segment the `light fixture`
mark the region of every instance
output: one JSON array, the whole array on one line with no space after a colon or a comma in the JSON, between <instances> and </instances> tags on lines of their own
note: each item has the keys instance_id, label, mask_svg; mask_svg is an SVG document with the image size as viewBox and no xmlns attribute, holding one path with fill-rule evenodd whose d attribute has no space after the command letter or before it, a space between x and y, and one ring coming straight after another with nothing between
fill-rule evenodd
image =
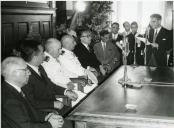
<instances>
[{"instance_id":1,"label":"light fixture","mask_svg":"<svg viewBox=\"0 0 174 128\"><path fill-rule=\"evenodd\" d=\"M75 6L77 11L80 12L81 12L85 11L86 7L86 3L84 2L79 2L81 1L77 2Z\"/></svg>"}]
</instances>

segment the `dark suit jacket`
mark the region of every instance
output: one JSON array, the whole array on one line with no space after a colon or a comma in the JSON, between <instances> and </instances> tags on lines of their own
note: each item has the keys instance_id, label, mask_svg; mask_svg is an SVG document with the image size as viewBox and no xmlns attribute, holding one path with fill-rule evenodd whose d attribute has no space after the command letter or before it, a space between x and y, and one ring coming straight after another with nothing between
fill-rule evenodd
<instances>
[{"instance_id":1,"label":"dark suit jacket","mask_svg":"<svg viewBox=\"0 0 174 128\"><path fill-rule=\"evenodd\" d=\"M111 67L113 69L119 65L121 63L119 62L115 63L114 59L120 60L119 56L120 56L119 52L117 50L115 45L113 45L109 40L106 44L106 46L105 50L103 49L102 44L101 42L95 44L94 47L94 52L97 58L100 62L100 63L105 64L109 64Z\"/></svg>"},{"instance_id":2,"label":"dark suit jacket","mask_svg":"<svg viewBox=\"0 0 174 128\"><path fill-rule=\"evenodd\" d=\"M9 83L4 82L2 85L2 128L11 128L9 127L16 128L51 128L51 124L49 122L45 122L39 118L36 111L26 98L22 97L22 96L15 88L8 84Z\"/></svg>"},{"instance_id":3,"label":"dark suit jacket","mask_svg":"<svg viewBox=\"0 0 174 128\"><path fill-rule=\"evenodd\" d=\"M95 54L94 53L93 49L90 47L90 51L88 51L88 50L82 43L78 43L75 47L74 52L78 58L81 64L84 68L87 68L87 66L90 66L94 68L98 69L100 64L101 64L98 60Z\"/></svg>"},{"instance_id":4,"label":"dark suit jacket","mask_svg":"<svg viewBox=\"0 0 174 128\"><path fill-rule=\"evenodd\" d=\"M112 37L112 33L110 33L109 36L110 41L116 46L116 50L118 54L117 57L118 59L119 57L119 60L122 64L122 51L116 44L116 42L123 40L123 36L119 34L118 35L117 39L113 39Z\"/></svg>"},{"instance_id":5,"label":"dark suit jacket","mask_svg":"<svg viewBox=\"0 0 174 128\"><path fill-rule=\"evenodd\" d=\"M123 38L123 36L119 34L118 35L117 39L113 39L112 36L112 32L111 34L110 32L109 37L112 42L113 44L114 42L114 46L117 41L121 41Z\"/></svg>"},{"instance_id":6,"label":"dark suit jacket","mask_svg":"<svg viewBox=\"0 0 174 128\"><path fill-rule=\"evenodd\" d=\"M169 50L170 42L171 41L169 35L169 31L163 27L162 27L157 36L155 42L159 45L158 49L154 48L151 48L153 47L149 45L148 47L147 45L147 53L146 51L147 57L147 65L150 60L152 53L153 53L156 60L157 66L167 66L167 55L166 51ZM149 40L152 44L152 33L150 37L149 36Z\"/></svg>"},{"instance_id":7,"label":"dark suit jacket","mask_svg":"<svg viewBox=\"0 0 174 128\"><path fill-rule=\"evenodd\" d=\"M31 74L29 78L28 84L26 85L22 88L25 93L28 97L30 101L33 105L36 108L40 108L38 109L45 108L53 108L53 103L56 99L55 98L56 93L58 95L64 95L65 88L60 87L51 82L42 66L40 66L40 70L41 76L38 75L32 68L28 66L29 71L30 69Z\"/></svg>"},{"instance_id":8,"label":"dark suit jacket","mask_svg":"<svg viewBox=\"0 0 174 128\"><path fill-rule=\"evenodd\" d=\"M135 35L132 33L131 33L126 37L128 37L129 47L130 52L127 59L128 59L128 64L133 64L134 60L134 56L135 48L134 49L135 45ZM144 49L145 45L142 41L139 48L137 43L136 46L136 63L140 65L143 65L144 63L144 55L142 54L144 51ZM139 34L138 37L142 37L143 36Z\"/></svg>"}]
</instances>

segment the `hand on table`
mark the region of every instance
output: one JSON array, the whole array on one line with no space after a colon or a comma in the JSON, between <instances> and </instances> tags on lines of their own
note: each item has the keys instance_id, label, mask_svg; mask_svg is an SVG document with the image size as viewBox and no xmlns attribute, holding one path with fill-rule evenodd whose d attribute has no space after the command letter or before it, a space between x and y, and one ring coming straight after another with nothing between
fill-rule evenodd
<instances>
[{"instance_id":1,"label":"hand on table","mask_svg":"<svg viewBox=\"0 0 174 128\"><path fill-rule=\"evenodd\" d=\"M73 82L69 82L67 85L67 89L70 90L74 90L75 86Z\"/></svg>"},{"instance_id":2,"label":"hand on table","mask_svg":"<svg viewBox=\"0 0 174 128\"><path fill-rule=\"evenodd\" d=\"M65 94L67 97L74 101L76 101L78 97L77 93L76 93L71 90L67 90Z\"/></svg>"},{"instance_id":3,"label":"hand on table","mask_svg":"<svg viewBox=\"0 0 174 128\"><path fill-rule=\"evenodd\" d=\"M45 121L47 121L51 124L52 128L61 128L63 126L64 122L63 118L59 115L54 113L50 113L45 117Z\"/></svg>"}]
</instances>

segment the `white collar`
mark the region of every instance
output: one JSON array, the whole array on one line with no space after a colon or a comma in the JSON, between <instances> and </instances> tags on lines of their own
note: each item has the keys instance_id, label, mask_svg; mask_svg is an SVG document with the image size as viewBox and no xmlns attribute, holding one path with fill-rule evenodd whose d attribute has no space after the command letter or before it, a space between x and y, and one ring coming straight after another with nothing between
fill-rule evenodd
<instances>
[{"instance_id":1,"label":"white collar","mask_svg":"<svg viewBox=\"0 0 174 128\"><path fill-rule=\"evenodd\" d=\"M118 32L117 34L113 33L111 34L115 36L116 35L118 35Z\"/></svg>"},{"instance_id":2,"label":"white collar","mask_svg":"<svg viewBox=\"0 0 174 128\"><path fill-rule=\"evenodd\" d=\"M62 48L63 52L64 50L66 54L75 54L73 52L64 48Z\"/></svg>"},{"instance_id":3,"label":"white collar","mask_svg":"<svg viewBox=\"0 0 174 128\"><path fill-rule=\"evenodd\" d=\"M89 46L87 44L83 43L82 43L88 50Z\"/></svg>"},{"instance_id":4,"label":"white collar","mask_svg":"<svg viewBox=\"0 0 174 128\"><path fill-rule=\"evenodd\" d=\"M113 33L111 34L115 36L119 34L117 33L118 34Z\"/></svg>"},{"instance_id":5,"label":"white collar","mask_svg":"<svg viewBox=\"0 0 174 128\"><path fill-rule=\"evenodd\" d=\"M10 82L6 80L5 81L13 87L20 93L21 92L21 88L18 86L14 84L13 84Z\"/></svg>"},{"instance_id":6,"label":"white collar","mask_svg":"<svg viewBox=\"0 0 174 128\"><path fill-rule=\"evenodd\" d=\"M103 42L101 39L101 44L104 45L102 44L106 44L106 42Z\"/></svg>"},{"instance_id":7,"label":"white collar","mask_svg":"<svg viewBox=\"0 0 174 128\"><path fill-rule=\"evenodd\" d=\"M125 32L127 35L131 33L131 31L126 32L125 30Z\"/></svg>"},{"instance_id":8,"label":"white collar","mask_svg":"<svg viewBox=\"0 0 174 128\"><path fill-rule=\"evenodd\" d=\"M156 29L155 29L154 33L155 33L157 29L157 34L158 34L162 27L161 26L159 27Z\"/></svg>"},{"instance_id":9,"label":"white collar","mask_svg":"<svg viewBox=\"0 0 174 128\"><path fill-rule=\"evenodd\" d=\"M35 66L34 66L28 63L26 64L33 69L36 73L40 75L38 68L40 68Z\"/></svg>"},{"instance_id":10,"label":"white collar","mask_svg":"<svg viewBox=\"0 0 174 128\"><path fill-rule=\"evenodd\" d=\"M55 59L57 58L52 57L48 52L44 52L45 56L49 56L50 58L51 59L57 60Z\"/></svg>"}]
</instances>

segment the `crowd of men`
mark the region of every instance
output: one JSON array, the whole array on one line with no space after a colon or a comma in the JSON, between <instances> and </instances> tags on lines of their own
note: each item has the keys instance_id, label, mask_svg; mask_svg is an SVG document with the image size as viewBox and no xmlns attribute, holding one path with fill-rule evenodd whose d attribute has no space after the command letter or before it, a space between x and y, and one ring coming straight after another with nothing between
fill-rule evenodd
<instances>
[{"instance_id":1,"label":"crowd of men","mask_svg":"<svg viewBox=\"0 0 174 128\"><path fill-rule=\"evenodd\" d=\"M85 88L89 83L96 83L96 84L123 64L122 57L125 55L124 50L125 41L128 41L129 47L127 57L127 64L133 64L153 66L165 66L172 65L173 60L172 49L173 34L170 31L161 26L162 17L158 14L153 14L151 17L150 24L144 35L138 34L138 26L137 22L130 23L126 21L123 25L125 29L125 32L119 34L119 23L114 22L111 26L111 32L103 29L100 33L100 41L91 46L92 34L89 29L82 29L78 37L70 34L63 35L60 40L54 38L50 38L43 44L40 42L34 40L26 39L20 43L18 56L8 57L2 61L2 75L4 79L2 86L2 127L7 128L61 128L59 127L69 128L73 127L73 122L63 119L63 117L72 107L63 102L60 97L67 97L71 102L75 101L80 97L75 89L75 85ZM147 39L144 43L143 40L140 40L136 37L143 37ZM167 58L167 52L171 54L168 60ZM90 85L89 88L93 88Z\"/></svg>"}]
</instances>

